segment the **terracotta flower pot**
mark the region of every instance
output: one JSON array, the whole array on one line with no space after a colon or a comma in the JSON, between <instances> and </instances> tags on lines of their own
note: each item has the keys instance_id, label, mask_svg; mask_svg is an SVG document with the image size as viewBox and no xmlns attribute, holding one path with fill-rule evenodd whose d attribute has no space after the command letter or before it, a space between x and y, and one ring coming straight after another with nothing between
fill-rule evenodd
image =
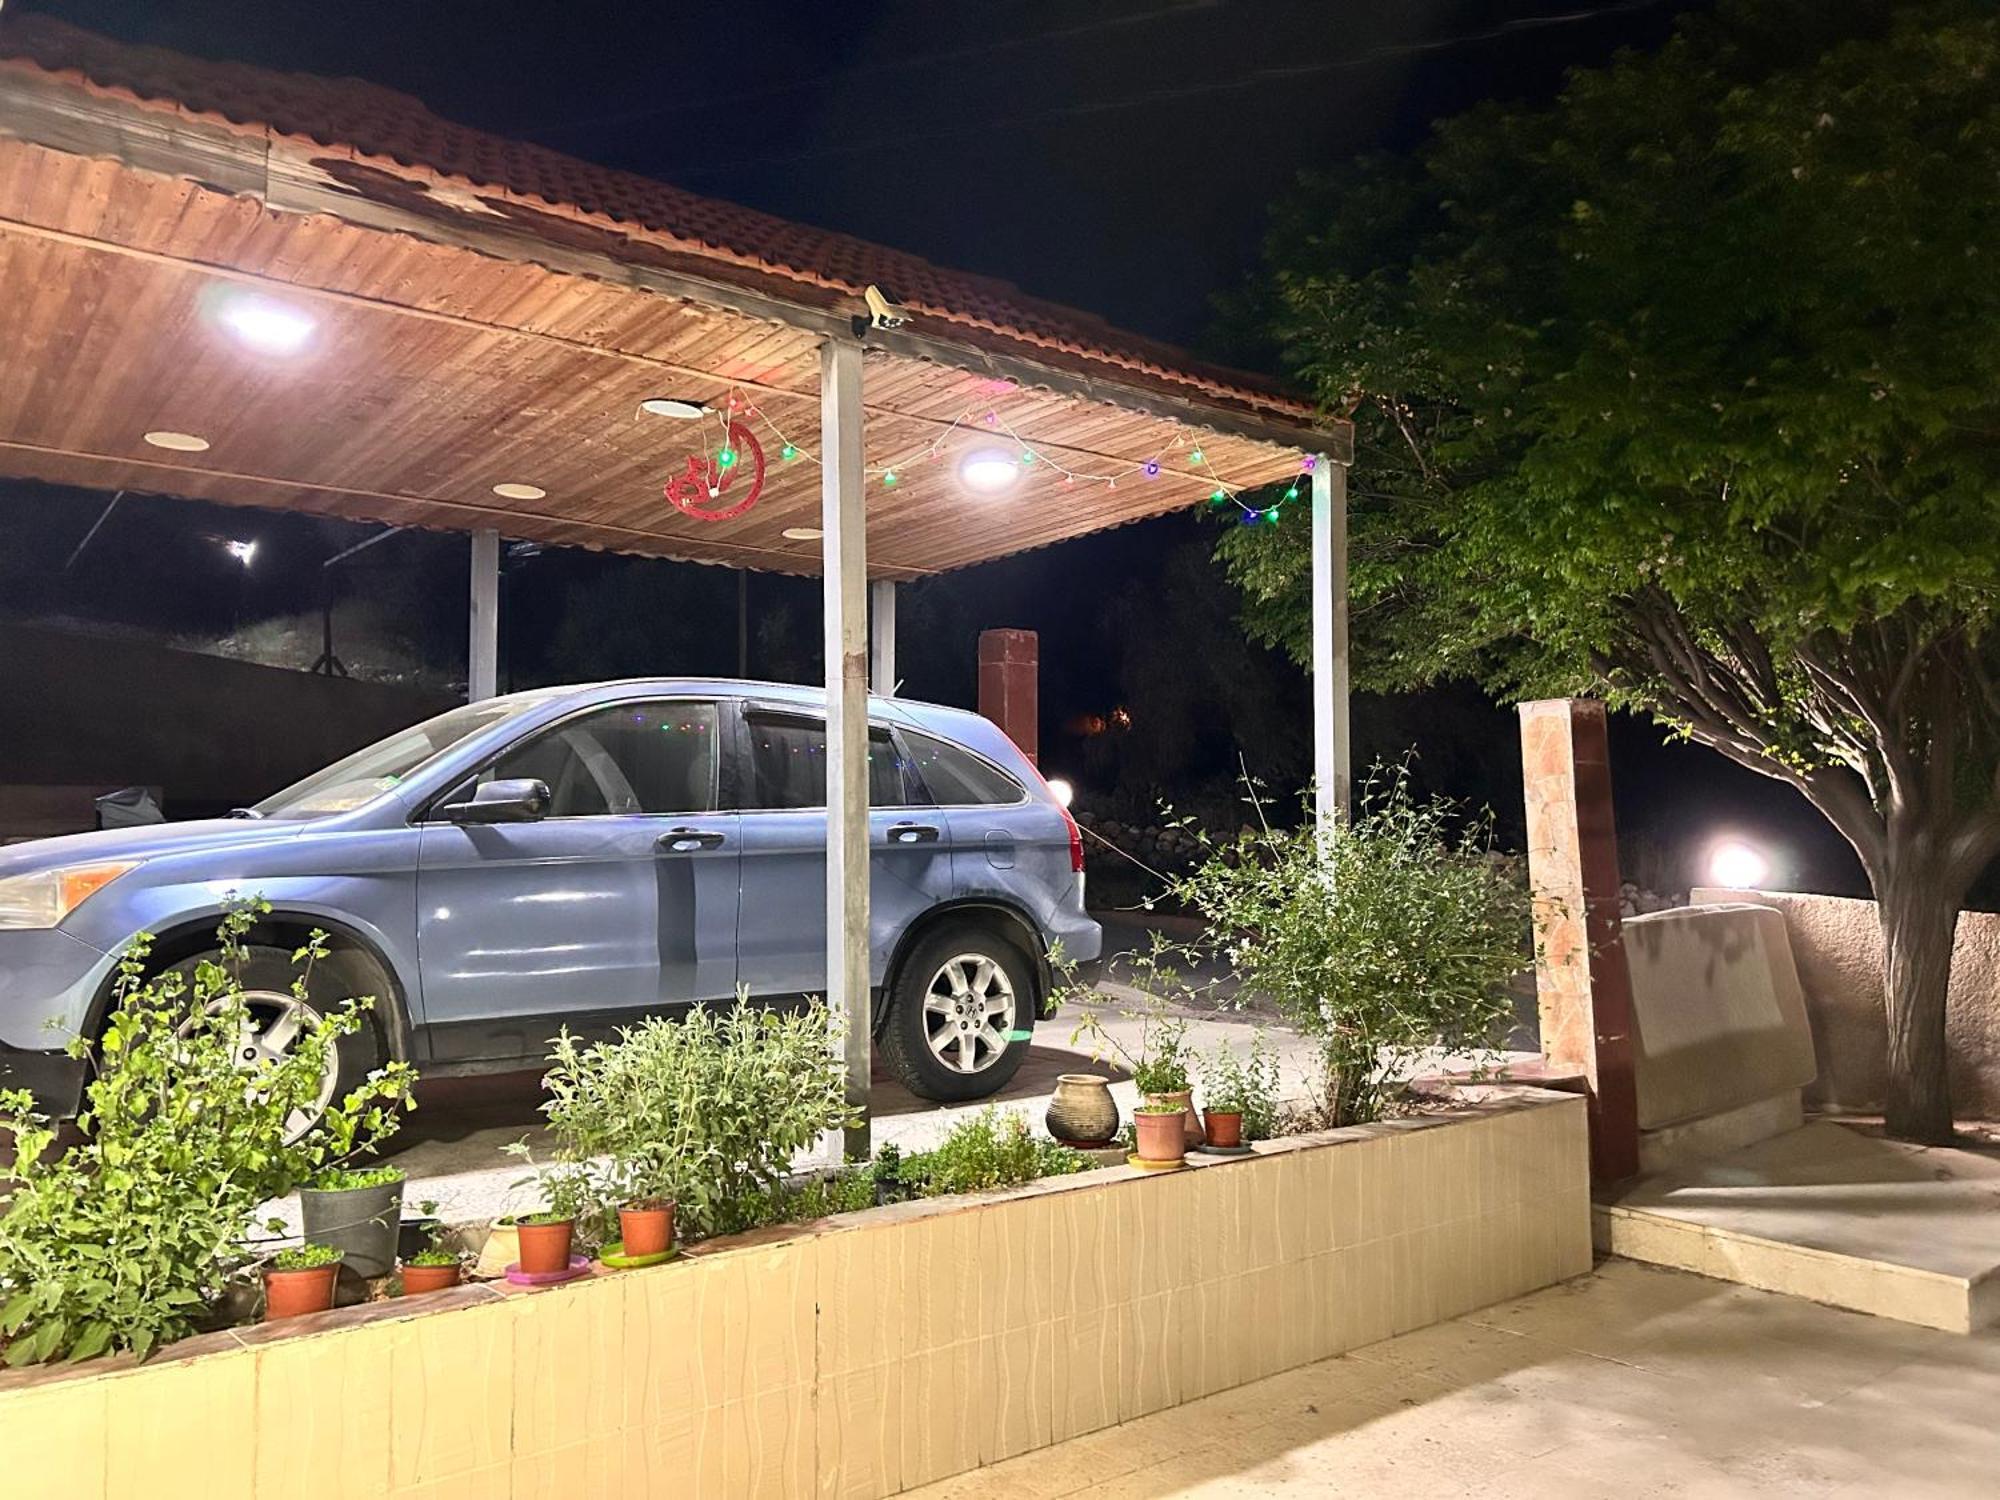
<instances>
[{"instance_id":1,"label":"terracotta flower pot","mask_svg":"<svg viewBox=\"0 0 2000 1500\"><path fill-rule=\"evenodd\" d=\"M1071 1073L1060 1075L1045 1117L1045 1124L1051 1136L1066 1144L1087 1148L1103 1147L1116 1138L1119 1126L1118 1108L1110 1093L1108 1079L1096 1075Z\"/></svg>"},{"instance_id":2,"label":"terracotta flower pot","mask_svg":"<svg viewBox=\"0 0 2000 1500\"><path fill-rule=\"evenodd\" d=\"M404 1296L415 1296L455 1286L460 1282L461 1266L455 1262L449 1265L428 1265L404 1264L401 1271Z\"/></svg>"},{"instance_id":3,"label":"terracotta flower pot","mask_svg":"<svg viewBox=\"0 0 2000 1500\"><path fill-rule=\"evenodd\" d=\"M266 1300L264 1321L268 1322L331 1309L341 1263L335 1262L327 1265L296 1270L279 1270L267 1267L263 1273Z\"/></svg>"},{"instance_id":4,"label":"terracotta flower pot","mask_svg":"<svg viewBox=\"0 0 2000 1500\"><path fill-rule=\"evenodd\" d=\"M1135 1114L1137 1154L1142 1160L1154 1162L1180 1161L1185 1157L1187 1145L1182 1116L1170 1113L1148 1113L1143 1111Z\"/></svg>"},{"instance_id":5,"label":"terracotta flower pot","mask_svg":"<svg viewBox=\"0 0 2000 1500\"><path fill-rule=\"evenodd\" d=\"M1192 1090L1175 1090L1148 1095L1148 1102L1176 1105L1182 1110L1182 1126L1186 1138L1185 1145L1189 1148L1201 1145L1205 1137L1201 1120L1191 1102Z\"/></svg>"},{"instance_id":6,"label":"terracotta flower pot","mask_svg":"<svg viewBox=\"0 0 2000 1500\"><path fill-rule=\"evenodd\" d=\"M564 1271L569 1266L574 1228L574 1220L563 1220L552 1223L522 1222L518 1227L520 1270L526 1274L544 1274Z\"/></svg>"},{"instance_id":7,"label":"terracotta flower pot","mask_svg":"<svg viewBox=\"0 0 2000 1500\"><path fill-rule=\"evenodd\" d=\"M620 1229L624 1256L631 1258L660 1254L668 1250L673 1242L676 1206L672 1200L650 1200L623 1206L619 1209Z\"/></svg>"},{"instance_id":8,"label":"terracotta flower pot","mask_svg":"<svg viewBox=\"0 0 2000 1500\"><path fill-rule=\"evenodd\" d=\"M1242 1113L1238 1111L1229 1111L1209 1109L1205 1115L1206 1140L1208 1145L1218 1147L1236 1147L1242 1145Z\"/></svg>"}]
</instances>

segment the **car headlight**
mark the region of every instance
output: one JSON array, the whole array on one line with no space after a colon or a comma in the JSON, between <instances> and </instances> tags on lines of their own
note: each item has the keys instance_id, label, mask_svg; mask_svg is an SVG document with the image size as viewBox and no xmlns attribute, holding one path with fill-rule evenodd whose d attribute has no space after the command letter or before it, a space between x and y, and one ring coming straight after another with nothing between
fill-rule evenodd
<instances>
[{"instance_id":1,"label":"car headlight","mask_svg":"<svg viewBox=\"0 0 2000 1500\"><path fill-rule=\"evenodd\" d=\"M63 867L0 879L0 929L42 929L55 927L92 894L138 865L135 860Z\"/></svg>"}]
</instances>

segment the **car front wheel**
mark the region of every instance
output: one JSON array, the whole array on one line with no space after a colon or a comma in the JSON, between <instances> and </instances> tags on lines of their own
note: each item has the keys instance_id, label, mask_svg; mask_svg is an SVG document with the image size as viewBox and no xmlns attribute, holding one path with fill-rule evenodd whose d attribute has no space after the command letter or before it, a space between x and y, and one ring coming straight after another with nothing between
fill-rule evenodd
<instances>
[{"instance_id":1,"label":"car front wheel","mask_svg":"<svg viewBox=\"0 0 2000 1500\"><path fill-rule=\"evenodd\" d=\"M899 1080L917 1096L940 1102L958 1102L990 1096L1012 1079L1025 1057L1040 1001L1029 962L1015 947L977 925L953 924L922 938L902 965L892 993L882 1052Z\"/></svg>"}]
</instances>

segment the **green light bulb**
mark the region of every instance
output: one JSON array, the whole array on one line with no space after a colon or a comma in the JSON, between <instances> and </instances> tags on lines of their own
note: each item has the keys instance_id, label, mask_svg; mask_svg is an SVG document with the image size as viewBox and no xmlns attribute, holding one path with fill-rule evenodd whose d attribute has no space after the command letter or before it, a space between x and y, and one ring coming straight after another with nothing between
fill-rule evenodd
<instances>
[{"instance_id":1,"label":"green light bulb","mask_svg":"<svg viewBox=\"0 0 2000 1500\"><path fill-rule=\"evenodd\" d=\"M885 487L894 487L898 482L898 475L892 470L884 472L883 481Z\"/></svg>"},{"instance_id":2,"label":"green light bulb","mask_svg":"<svg viewBox=\"0 0 2000 1500\"><path fill-rule=\"evenodd\" d=\"M725 447L718 453L717 460L720 467L725 469L733 467L736 463L738 455L733 448Z\"/></svg>"},{"instance_id":3,"label":"green light bulb","mask_svg":"<svg viewBox=\"0 0 2000 1500\"><path fill-rule=\"evenodd\" d=\"M1190 462L1197 464L1204 462L1204 456L1203 451L1199 448L1194 448L1190 454Z\"/></svg>"},{"instance_id":4,"label":"green light bulb","mask_svg":"<svg viewBox=\"0 0 2000 1500\"><path fill-rule=\"evenodd\" d=\"M796 458L798 450L794 445L788 443L783 446L781 453L781 457L786 460L791 460Z\"/></svg>"},{"instance_id":5,"label":"green light bulb","mask_svg":"<svg viewBox=\"0 0 2000 1500\"><path fill-rule=\"evenodd\" d=\"M1228 498L1227 492L1223 489L1219 488L1212 493L1211 498L1212 503L1219 504L1224 503Z\"/></svg>"}]
</instances>

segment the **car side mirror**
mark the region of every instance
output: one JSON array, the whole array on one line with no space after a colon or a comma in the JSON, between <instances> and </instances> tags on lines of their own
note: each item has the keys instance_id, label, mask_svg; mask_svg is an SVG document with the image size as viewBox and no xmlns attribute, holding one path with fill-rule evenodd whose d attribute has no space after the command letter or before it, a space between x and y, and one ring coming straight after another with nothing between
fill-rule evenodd
<instances>
[{"instance_id":1,"label":"car side mirror","mask_svg":"<svg viewBox=\"0 0 2000 1500\"><path fill-rule=\"evenodd\" d=\"M460 825L483 825L537 821L547 814L552 800L550 789L544 781L532 778L496 779L478 785L469 800L444 806L438 811L445 820Z\"/></svg>"}]
</instances>

